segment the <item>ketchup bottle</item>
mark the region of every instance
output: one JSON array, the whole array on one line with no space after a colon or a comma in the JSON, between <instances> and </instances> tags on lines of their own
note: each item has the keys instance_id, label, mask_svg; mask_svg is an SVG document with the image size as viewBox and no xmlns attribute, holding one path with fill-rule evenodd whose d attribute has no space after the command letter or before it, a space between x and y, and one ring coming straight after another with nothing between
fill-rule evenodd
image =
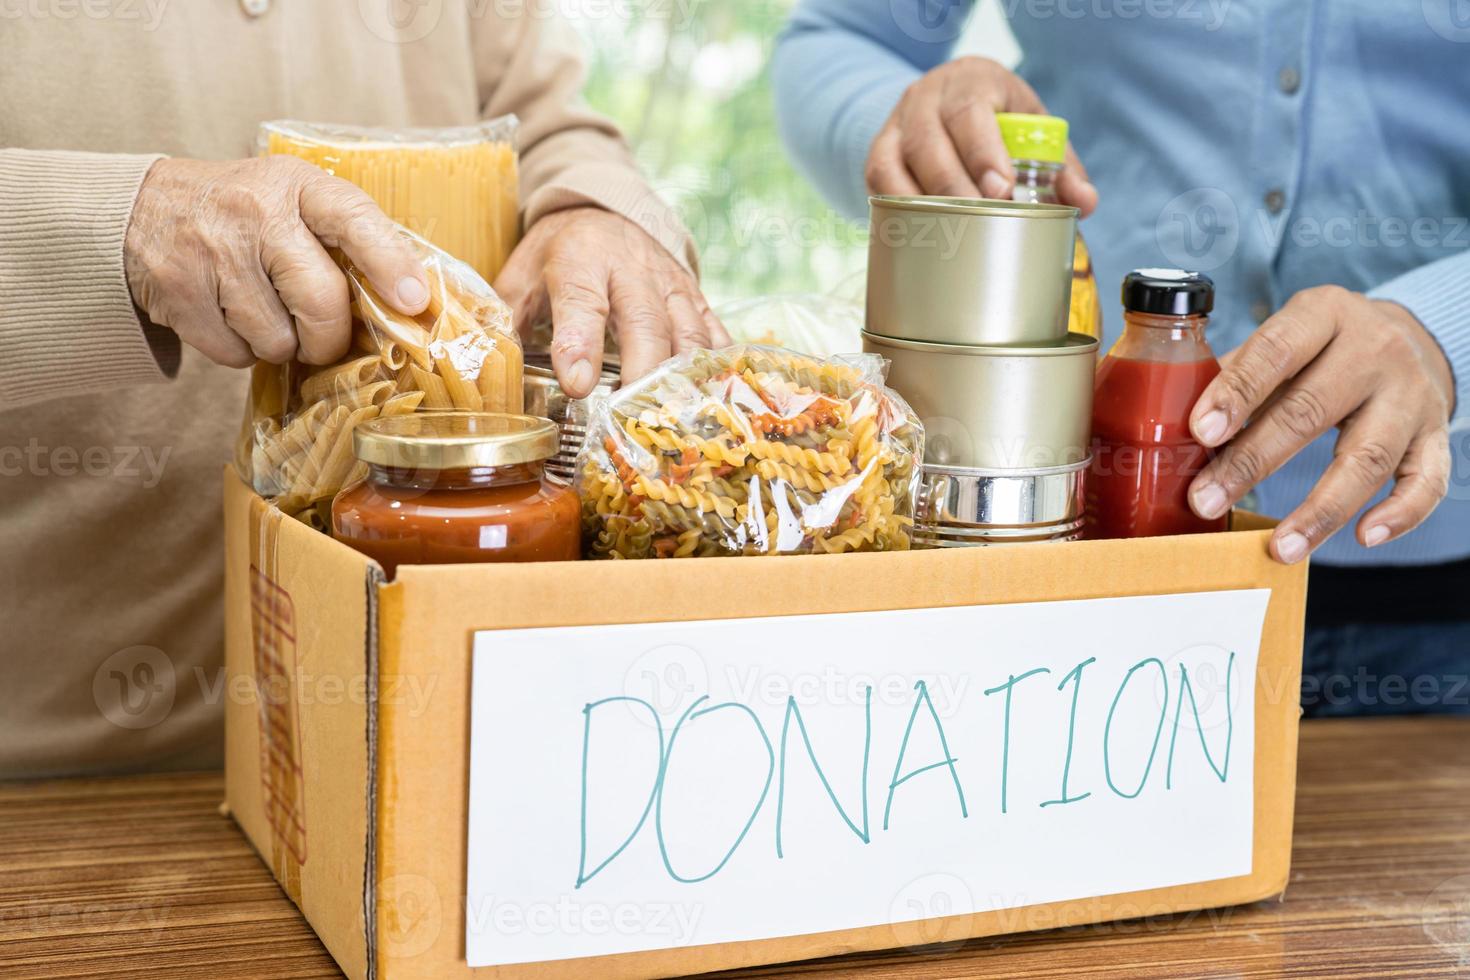
<instances>
[{"instance_id":1,"label":"ketchup bottle","mask_svg":"<svg viewBox=\"0 0 1470 980\"><path fill-rule=\"evenodd\" d=\"M1222 531L1228 527L1228 514L1213 520L1201 519L1188 507L1187 488L1208 459L1208 451L1192 439L1187 422L1195 402L1220 368L1205 338L1205 326L1213 304L1214 284L1205 274L1165 269L1142 269L1129 273L1123 281L1124 332L1099 366L1095 384L1093 416L1093 458L1087 484L1086 537L1121 538Z\"/></svg>"}]
</instances>

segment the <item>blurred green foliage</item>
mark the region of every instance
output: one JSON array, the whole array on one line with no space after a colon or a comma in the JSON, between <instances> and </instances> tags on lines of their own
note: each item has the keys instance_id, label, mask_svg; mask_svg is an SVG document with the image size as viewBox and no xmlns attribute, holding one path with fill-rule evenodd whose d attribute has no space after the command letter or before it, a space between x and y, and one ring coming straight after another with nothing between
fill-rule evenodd
<instances>
[{"instance_id":1,"label":"blurred green foliage","mask_svg":"<svg viewBox=\"0 0 1470 980\"><path fill-rule=\"evenodd\" d=\"M627 0L613 17L582 17L577 24L587 38L591 65L586 94L591 104L621 124L654 187L678 208L699 244L705 289L714 302L784 292L828 292L843 285L864 266L866 230L834 213L789 163L777 134L769 71L770 52L790 10L791 0Z\"/></svg>"}]
</instances>

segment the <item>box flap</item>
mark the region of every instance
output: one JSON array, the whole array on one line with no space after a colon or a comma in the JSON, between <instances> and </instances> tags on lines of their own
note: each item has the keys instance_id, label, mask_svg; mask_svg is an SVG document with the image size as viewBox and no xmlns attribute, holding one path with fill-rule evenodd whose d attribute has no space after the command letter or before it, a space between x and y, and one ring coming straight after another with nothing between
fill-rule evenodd
<instances>
[{"instance_id":1,"label":"box flap","mask_svg":"<svg viewBox=\"0 0 1470 980\"><path fill-rule=\"evenodd\" d=\"M352 977L368 975L367 910L373 908L370 822L372 705L374 698L375 599L382 572L361 555L270 508L228 469L225 476L226 536L226 790L232 814L339 963Z\"/></svg>"}]
</instances>

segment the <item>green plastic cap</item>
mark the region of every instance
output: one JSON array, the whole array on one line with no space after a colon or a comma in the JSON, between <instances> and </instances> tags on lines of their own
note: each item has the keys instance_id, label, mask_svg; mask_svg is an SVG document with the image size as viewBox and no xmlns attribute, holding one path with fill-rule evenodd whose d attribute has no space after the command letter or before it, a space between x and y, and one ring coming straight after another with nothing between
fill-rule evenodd
<instances>
[{"instance_id":1,"label":"green plastic cap","mask_svg":"<svg viewBox=\"0 0 1470 980\"><path fill-rule=\"evenodd\" d=\"M1043 162L1064 163L1068 132L1068 122L1064 119L1055 116L1014 113L997 113L995 117L1011 158L1015 160L1031 160Z\"/></svg>"}]
</instances>

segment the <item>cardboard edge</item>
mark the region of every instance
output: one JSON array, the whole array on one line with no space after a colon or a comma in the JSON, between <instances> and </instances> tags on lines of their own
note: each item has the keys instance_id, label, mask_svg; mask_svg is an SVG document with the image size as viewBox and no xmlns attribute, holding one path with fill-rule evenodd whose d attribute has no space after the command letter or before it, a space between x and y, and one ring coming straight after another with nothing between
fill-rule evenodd
<instances>
[{"instance_id":1,"label":"cardboard edge","mask_svg":"<svg viewBox=\"0 0 1470 980\"><path fill-rule=\"evenodd\" d=\"M239 478L232 466L225 465L222 484L221 501L224 514L226 553L224 557L225 627L225 648L224 661L227 674L238 652L231 647L231 639L242 629L234 622L239 609L229 598L236 583L237 562L233 562L229 544L237 530L237 522L244 521L248 537L248 523L253 516L263 511L265 505ZM232 723L231 703L227 702L225 714L225 781L222 811L227 813L262 863L269 869L271 863L260 842L265 830L260 825L253 798L254 778L242 785L238 764L234 765L230 738ZM282 894L289 898L283 887Z\"/></svg>"},{"instance_id":2,"label":"cardboard edge","mask_svg":"<svg viewBox=\"0 0 1470 980\"><path fill-rule=\"evenodd\" d=\"M383 933L391 926L393 910L382 907L393 898L384 894L379 887L387 878L393 848L384 845L393 835L396 798L391 789L396 783L392 746L394 736L392 707L381 704L381 682L384 669L394 671L400 655L396 636L402 620L403 587L397 579L389 581L375 563L374 599L375 619L370 653L372 682L375 691L370 746L370 798L367 802L371 861L365 872L372 877L370 904L365 912L367 918L365 933L369 980L393 976L391 936L386 943Z\"/></svg>"},{"instance_id":3,"label":"cardboard edge","mask_svg":"<svg viewBox=\"0 0 1470 980\"><path fill-rule=\"evenodd\" d=\"M259 775L248 752L233 766L227 757L225 808L284 894L301 913L343 972L356 980L372 975L373 963L367 956L370 946L377 881L371 862L378 842L371 804L376 792L375 776L377 687L376 660L378 602L377 589L383 580L381 567L365 556L300 523L285 518L276 530L281 555L321 555L323 546L330 549L333 566L353 569L353 579L363 591L363 638L357 651L343 647L340 670L363 670L364 691L361 715L369 768L362 778L363 793L352 792L353 810L362 806L366 795L368 808L363 819L363 841L354 839L344 845L344 851L356 852L351 861L364 860L361 898L374 900L365 910L353 897L354 870L343 864L336 878L349 889L340 895L353 922L321 920L321 907L292 894L272 862L272 831L260 812ZM257 558L250 525L281 513L257 494L228 465L223 467L225 518L227 533L226 577L228 598L229 582L243 574L243 567ZM230 661L247 671L252 654L248 635L235 635L236 644L244 643ZM232 723L259 730L254 710L241 711L229 701L226 714L236 716ZM227 639L231 636L230 618L241 611L235 602L226 601ZM232 537L236 539L233 552L227 547ZM232 632L241 634L238 623Z\"/></svg>"},{"instance_id":4,"label":"cardboard edge","mask_svg":"<svg viewBox=\"0 0 1470 980\"><path fill-rule=\"evenodd\" d=\"M366 980L377 980L376 905L378 824L376 818L378 790L378 625L378 591L387 579L380 565L374 562L369 565L365 577L366 603L366 620L364 638L364 668L367 681L366 729L365 737L366 767L365 829L362 908L364 924Z\"/></svg>"},{"instance_id":5,"label":"cardboard edge","mask_svg":"<svg viewBox=\"0 0 1470 980\"><path fill-rule=\"evenodd\" d=\"M494 563L401 566L390 584L413 592L470 589L496 594L506 585L534 581L554 593L602 592L620 573L619 562L585 560L573 562ZM1267 557L1269 538L1277 522L1249 512L1234 511L1231 531L1204 534L1133 539L1127 543L1136 554L1151 554L1165 560L1185 541L1194 544L1223 540L1259 542L1259 554ZM850 568L879 565L890 570L895 563L921 563L930 570L965 567L966 548L877 553L871 552L820 556L824 566ZM728 567L729 556L641 562L651 588L678 593L690 568ZM1116 540L1080 540L1046 544L1044 559L1032 552L1027 563L1018 563L1015 584L1055 561L1118 547ZM566 626L665 621L668 616L628 607L612 619L579 618ZM1069 600L1159 594L1145 590L1121 590L1101 578L1091 586L1068 595ZM988 596L969 602L957 602L938 594L934 600L884 608L925 608L963 604L1013 603L1017 600ZM759 557L764 569L806 568L813 555L777 555ZM512 628L544 625L531 617L494 627ZM747 618L744 610L701 618ZM773 593L762 597L778 602L782 597ZM1021 601L1049 601L1042 598Z\"/></svg>"}]
</instances>

